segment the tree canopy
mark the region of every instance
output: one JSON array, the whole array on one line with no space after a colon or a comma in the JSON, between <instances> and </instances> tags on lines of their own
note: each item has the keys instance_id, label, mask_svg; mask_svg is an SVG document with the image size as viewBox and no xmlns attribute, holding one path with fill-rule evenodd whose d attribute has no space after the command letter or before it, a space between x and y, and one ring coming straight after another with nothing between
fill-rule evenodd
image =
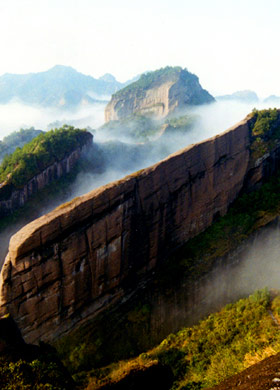
<instances>
[{"instance_id":1,"label":"tree canopy","mask_svg":"<svg viewBox=\"0 0 280 390\"><path fill-rule=\"evenodd\" d=\"M21 148L18 147L12 154L5 156L0 167L0 183L11 184L18 188L25 184L30 179L37 174L56 161L60 161L61 160L74 149L85 144L89 138L89 133L85 130L77 129L71 126L64 125L63 127L45 133L41 133L35 138Z\"/></svg>"}]
</instances>

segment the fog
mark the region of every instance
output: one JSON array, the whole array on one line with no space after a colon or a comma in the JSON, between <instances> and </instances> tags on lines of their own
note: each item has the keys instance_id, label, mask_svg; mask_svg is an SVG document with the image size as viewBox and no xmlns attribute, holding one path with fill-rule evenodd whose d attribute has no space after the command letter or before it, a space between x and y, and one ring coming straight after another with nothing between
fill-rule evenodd
<instances>
[{"instance_id":1,"label":"fog","mask_svg":"<svg viewBox=\"0 0 280 390\"><path fill-rule=\"evenodd\" d=\"M271 290L280 290L280 281L279 277L280 271L280 232L279 221L270 226L264 228L256 234L254 238L247 243L246 247L233 259L232 257L224 264L220 264L210 275L206 275L198 299L202 305L202 310L207 311L198 315L206 314L223 306L227 303L233 302L242 297L245 297L259 289L267 288Z\"/></svg>"},{"instance_id":2,"label":"fog","mask_svg":"<svg viewBox=\"0 0 280 390\"><path fill-rule=\"evenodd\" d=\"M94 134L94 141L104 153L105 162L106 168L105 172L94 174L80 174L72 188L72 193L68 200L72 197L78 196L111 181L119 179L130 173L149 166L157 162L171 154L189 145L203 140L216 135L234 125L245 117L251 112L253 108L268 108L269 104L260 103L258 104L247 104L234 101L229 102L219 102L208 105L196 107L187 111L187 115L192 115L196 118L192 128L185 132L173 132L160 137L156 135L150 138L146 143L134 141L119 129L119 132L110 132L103 129L98 129ZM177 115L185 115L186 112L181 112Z\"/></svg>"},{"instance_id":3,"label":"fog","mask_svg":"<svg viewBox=\"0 0 280 390\"><path fill-rule=\"evenodd\" d=\"M56 122L72 124L76 126L85 127L89 126L93 128L99 127L104 122L104 110L106 103L102 103L98 104L81 106L78 109L72 110L53 108L43 108L24 104L17 100L13 100L12 102L5 104L0 104L0 140L12 132L20 130L22 128L29 128L33 126L35 129L48 130L52 127L51 124Z\"/></svg>"},{"instance_id":4,"label":"fog","mask_svg":"<svg viewBox=\"0 0 280 390\"><path fill-rule=\"evenodd\" d=\"M195 118L192 127L185 132L175 131L168 133L159 133L151 135L145 142L140 142L122 129L112 132L99 128L103 123L105 104L83 107L74 112L57 110L41 109L25 106L17 102L4 106L0 106L0 121L1 137L21 127L33 127L45 130L49 129L51 124L61 125L65 123L80 127L89 127L94 130L94 147L88 156L89 162L97 167L90 172L81 173L77 176L75 181L67 190L62 197L44 203L38 213L20 218L15 224L10 224L8 228L0 233L0 268L7 252L9 239L20 228L33 219L48 212L60 204L100 186L157 162L172 153L191 144L216 135L234 125L248 115L254 108L268 108L269 104L248 104L231 101L224 101L193 108L187 113ZM156 331L161 338L183 326L191 325L210 313L218 310L227 303L233 302L252 293L257 289L267 287L271 289L280 289L279 275L280 271L280 227L275 225L257 234L242 252L217 265L215 269L196 282L194 287L190 290L184 280L167 293L160 290L153 292L149 299L152 306L152 326L162 325ZM183 111L180 115L187 114Z\"/></svg>"},{"instance_id":5,"label":"fog","mask_svg":"<svg viewBox=\"0 0 280 390\"><path fill-rule=\"evenodd\" d=\"M213 269L194 281L188 279L190 274L186 273L170 287L170 284L159 289L157 283L155 288L147 289L144 301L151 305L151 322L152 333L158 343L169 334L177 331L182 327L194 325L211 313L217 312L228 303L232 303L253 293L257 290L267 288L271 290L280 290L280 282L279 278L280 268L279 254L280 250L280 228L278 220L263 228L257 232L237 248L224 257L217 259ZM143 290L140 295L145 294Z\"/></svg>"},{"instance_id":6,"label":"fog","mask_svg":"<svg viewBox=\"0 0 280 390\"><path fill-rule=\"evenodd\" d=\"M17 221L15 225L9 225L9 229L0 234L1 245L0 250L0 259L4 257L10 236L27 223L33 219L48 212L63 202L69 201L74 197L79 196L107 183L121 178L128 174L149 166L166 157L170 154L189 145L220 133L244 118L254 108L264 108L269 106L264 104L247 104L233 101L219 102L208 105L196 107L188 111L188 115L194 116L195 119L191 128L183 132L156 133L142 142L129 136L120 129L114 132L106 131L100 127L104 121L104 112L105 104L87 105L71 111L55 109L44 109L24 105L15 101L9 104L0 105L0 139L13 131L33 126L37 129L47 130L52 127L58 127L65 123L82 128L88 127L98 130L93 131L94 137L94 147L92 153L87 157L96 169L86 173L80 173L73 184L69 187L62 197L50 201L46 200L40 211L26 219L26 217ZM183 111L180 115L187 114Z\"/></svg>"}]
</instances>

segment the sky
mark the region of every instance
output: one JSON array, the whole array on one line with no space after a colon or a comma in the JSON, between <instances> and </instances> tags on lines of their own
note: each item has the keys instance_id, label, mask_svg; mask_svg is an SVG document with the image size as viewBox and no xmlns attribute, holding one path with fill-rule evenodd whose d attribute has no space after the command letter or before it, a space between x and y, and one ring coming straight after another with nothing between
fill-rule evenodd
<instances>
[{"instance_id":1,"label":"sky","mask_svg":"<svg viewBox=\"0 0 280 390\"><path fill-rule=\"evenodd\" d=\"M185 67L200 78L201 85L214 95L226 94L239 90L250 89L256 91L261 98L272 94L280 95L279 71L280 67L279 41L280 31L280 0L104 0L0 0L0 46L1 50L0 75L7 73L24 73L44 71L58 64L71 66L81 72L98 78L105 73L112 73L119 81L125 81L140 73L169 65Z\"/></svg>"}]
</instances>

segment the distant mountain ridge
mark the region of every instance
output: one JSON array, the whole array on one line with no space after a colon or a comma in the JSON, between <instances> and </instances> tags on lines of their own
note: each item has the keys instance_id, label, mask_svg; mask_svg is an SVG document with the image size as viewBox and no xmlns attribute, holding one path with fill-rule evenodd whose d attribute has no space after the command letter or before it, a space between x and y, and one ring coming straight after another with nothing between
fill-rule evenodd
<instances>
[{"instance_id":1,"label":"distant mountain ridge","mask_svg":"<svg viewBox=\"0 0 280 390\"><path fill-rule=\"evenodd\" d=\"M241 90L243 91L238 91L231 94L223 95L214 97L219 101L232 101L232 100L241 102L246 103L256 103L260 101L260 100L258 96L254 91L248 90Z\"/></svg>"},{"instance_id":2,"label":"distant mountain ridge","mask_svg":"<svg viewBox=\"0 0 280 390\"><path fill-rule=\"evenodd\" d=\"M18 99L24 103L28 104L37 105L44 107L51 107L72 108L79 105L95 103L104 99L103 96L109 96L125 86L128 83L121 83L116 80L114 76L110 74L106 74L98 79L83 74L68 66L57 65L52 68L44 72L24 74L13 74L7 73L0 77L0 104L7 103L13 99Z\"/></svg>"}]
</instances>

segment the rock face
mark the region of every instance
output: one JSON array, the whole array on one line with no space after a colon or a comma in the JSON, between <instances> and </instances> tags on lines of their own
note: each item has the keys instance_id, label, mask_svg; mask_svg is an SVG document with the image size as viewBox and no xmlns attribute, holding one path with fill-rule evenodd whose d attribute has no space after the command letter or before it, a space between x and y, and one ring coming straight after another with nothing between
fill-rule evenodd
<instances>
[{"instance_id":1,"label":"rock face","mask_svg":"<svg viewBox=\"0 0 280 390\"><path fill-rule=\"evenodd\" d=\"M95 190L64 205L27 225L11 238L8 254L1 272L0 289L0 314L10 313L17 323L27 341L52 340L108 307L125 295L125 289L128 284L136 288L140 280L175 248L207 228L218 215L224 215L233 201L240 193L256 187L260 182L279 168L279 146L254 163L250 157L250 130L253 119L248 117L234 127L215 137L183 149L151 167Z\"/></svg>"},{"instance_id":2,"label":"rock face","mask_svg":"<svg viewBox=\"0 0 280 390\"><path fill-rule=\"evenodd\" d=\"M105 121L118 120L122 119L136 113L143 115L148 114L153 114L157 117L161 118L177 110L184 109L190 105L196 105L214 102L215 100L209 93L200 86L198 77L190 73L185 69L177 67L167 67L156 71L142 75L140 79L124 88L113 95L105 110Z\"/></svg>"},{"instance_id":3,"label":"rock face","mask_svg":"<svg viewBox=\"0 0 280 390\"><path fill-rule=\"evenodd\" d=\"M93 136L89 133L87 133L86 141L84 145L74 150L64 158L61 160L56 162L48 167L28 181L21 189L11 188L10 184L0 186L0 217L10 214L16 209L23 206L27 202L30 197L54 181L70 172L74 167L83 154L87 152L92 146L92 142Z\"/></svg>"}]
</instances>

